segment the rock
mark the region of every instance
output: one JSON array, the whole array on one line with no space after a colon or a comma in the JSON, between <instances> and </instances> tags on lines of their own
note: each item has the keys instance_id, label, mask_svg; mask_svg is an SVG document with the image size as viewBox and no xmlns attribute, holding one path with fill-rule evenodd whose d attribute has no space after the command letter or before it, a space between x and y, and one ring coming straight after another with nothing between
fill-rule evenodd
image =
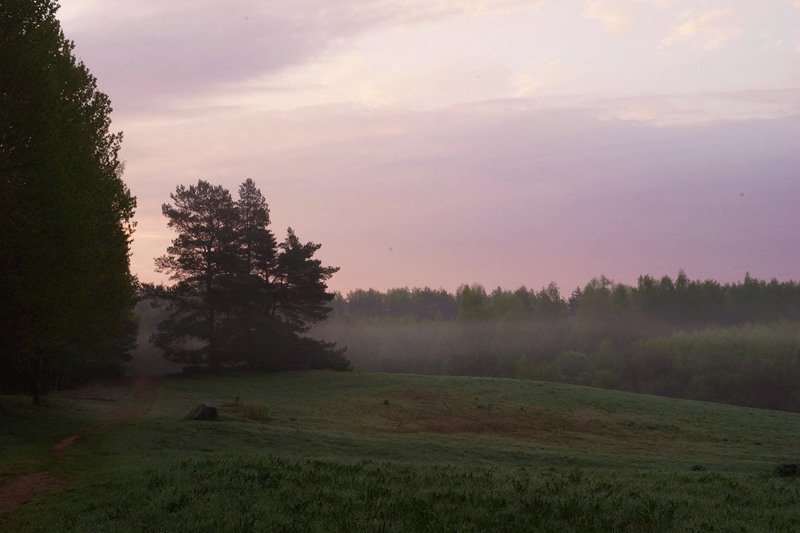
<instances>
[{"instance_id":1,"label":"rock","mask_svg":"<svg viewBox=\"0 0 800 533\"><path fill-rule=\"evenodd\" d=\"M193 420L217 420L218 416L218 411L216 407L212 406L202 403L193 409L187 414L186 419Z\"/></svg>"}]
</instances>

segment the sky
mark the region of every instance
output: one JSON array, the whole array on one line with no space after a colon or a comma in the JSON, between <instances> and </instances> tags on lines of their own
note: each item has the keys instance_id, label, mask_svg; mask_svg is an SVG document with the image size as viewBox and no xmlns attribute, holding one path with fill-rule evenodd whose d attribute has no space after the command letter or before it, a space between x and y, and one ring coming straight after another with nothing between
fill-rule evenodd
<instances>
[{"instance_id":1,"label":"sky","mask_svg":"<svg viewBox=\"0 0 800 533\"><path fill-rule=\"evenodd\" d=\"M113 128L124 132L125 179L138 201L131 268L141 281L163 281L152 260L163 253L173 237L160 210L176 186L203 179L235 189L247 178L255 180L270 204L274 230L281 239L290 225L303 240L323 243L319 258L342 269L329 283L336 290L422 286L453 290L462 283L481 283L490 288L541 287L555 280L566 292L600 274L631 284L640 274L673 275L683 268L691 278L737 281L747 272L762 278L800 279L800 0L110 0L62 0L59 16L67 36L114 104Z\"/></svg>"}]
</instances>

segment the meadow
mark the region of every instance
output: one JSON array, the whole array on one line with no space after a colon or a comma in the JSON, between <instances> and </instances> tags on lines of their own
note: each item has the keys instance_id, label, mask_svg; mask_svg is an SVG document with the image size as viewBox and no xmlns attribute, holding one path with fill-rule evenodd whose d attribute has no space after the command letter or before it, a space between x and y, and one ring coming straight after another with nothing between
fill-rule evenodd
<instances>
[{"instance_id":1,"label":"meadow","mask_svg":"<svg viewBox=\"0 0 800 533\"><path fill-rule=\"evenodd\" d=\"M800 525L800 478L776 474L778 465L800 462L800 414L788 413L526 380L323 372L177 377L102 384L49 396L46 409L33 409L25 397L0 396L0 487L28 478L39 483L24 502L0 513L0 529L8 531L79 530L373 530L378 531L441 530L797 530ZM202 401L220 407L219 421L187 421L184 414Z\"/></svg>"}]
</instances>

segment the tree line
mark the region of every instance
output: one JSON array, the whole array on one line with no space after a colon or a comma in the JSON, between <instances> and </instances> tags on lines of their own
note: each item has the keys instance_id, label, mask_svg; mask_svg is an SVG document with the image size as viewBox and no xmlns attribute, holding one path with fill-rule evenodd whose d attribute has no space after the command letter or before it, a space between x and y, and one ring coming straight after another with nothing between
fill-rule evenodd
<instances>
[{"instance_id":1,"label":"tree line","mask_svg":"<svg viewBox=\"0 0 800 533\"><path fill-rule=\"evenodd\" d=\"M0 346L0 392L28 392L38 404L43 394L53 388L85 380L94 375L118 372L133 342L136 326L132 313L135 281L129 270L129 244L134 228L133 215L136 202L121 178L123 167L119 154L123 134L110 131L111 104L107 96L98 90L95 78L73 52L74 46L64 35L56 16L58 5L51 0L4 0L0 9L0 237L0 322L3 331Z\"/></svg>"},{"instance_id":2,"label":"tree line","mask_svg":"<svg viewBox=\"0 0 800 533\"><path fill-rule=\"evenodd\" d=\"M738 283L691 280L682 272L676 278L641 276L635 286L613 282L602 276L564 297L553 283L540 290L525 289L487 291L479 285L463 285L455 293L428 289L358 290L336 297L332 319L316 328L315 333L348 346L348 356L358 370L505 377L545 380L680 397L800 411L800 283L760 280L747 275Z\"/></svg>"},{"instance_id":3,"label":"tree line","mask_svg":"<svg viewBox=\"0 0 800 533\"><path fill-rule=\"evenodd\" d=\"M640 276L635 286L614 282L604 276L593 279L581 288L577 288L568 296L563 296L555 282L538 291L523 287L513 290L496 289L489 292L480 284L462 285L455 293L427 288L396 288L384 291L358 289L336 297L334 317L341 320L356 319L372 319L464 321L497 320L561 320L607 322L636 320L664 330L772 322L778 320L800 320L800 283L795 281L761 280L746 274L742 282L722 283L712 280L692 280L682 270L674 279L665 275L659 279L647 275Z\"/></svg>"}]
</instances>

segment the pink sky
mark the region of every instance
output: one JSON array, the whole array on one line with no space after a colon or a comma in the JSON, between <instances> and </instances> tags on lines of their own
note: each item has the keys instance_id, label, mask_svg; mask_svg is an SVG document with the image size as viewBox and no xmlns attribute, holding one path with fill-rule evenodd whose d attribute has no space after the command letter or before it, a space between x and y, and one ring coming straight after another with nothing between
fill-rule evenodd
<instances>
[{"instance_id":1,"label":"pink sky","mask_svg":"<svg viewBox=\"0 0 800 533\"><path fill-rule=\"evenodd\" d=\"M205 179L234 188L246 178L254 179L268 198L278 235L291 225L302 239L323 243L321 258L342 268L331 287L344 291L359 287L429 286L453 289L463 282L480 282L489 287L539 287L555 280L567 291L599 274L630 283L642 272L659 275L685 269L691 277L736 280L748 271L757 276L800 279L800 6L797 0L732 1L644 0L359 0L227 1L195 0L63 0L61 16L65 31L114 104L114 127L125 132L126 179L139 202L132 268L142 281L160 281L152 263L172 238L159 209L175 186Z\"/></svg>"}]
</instances>

